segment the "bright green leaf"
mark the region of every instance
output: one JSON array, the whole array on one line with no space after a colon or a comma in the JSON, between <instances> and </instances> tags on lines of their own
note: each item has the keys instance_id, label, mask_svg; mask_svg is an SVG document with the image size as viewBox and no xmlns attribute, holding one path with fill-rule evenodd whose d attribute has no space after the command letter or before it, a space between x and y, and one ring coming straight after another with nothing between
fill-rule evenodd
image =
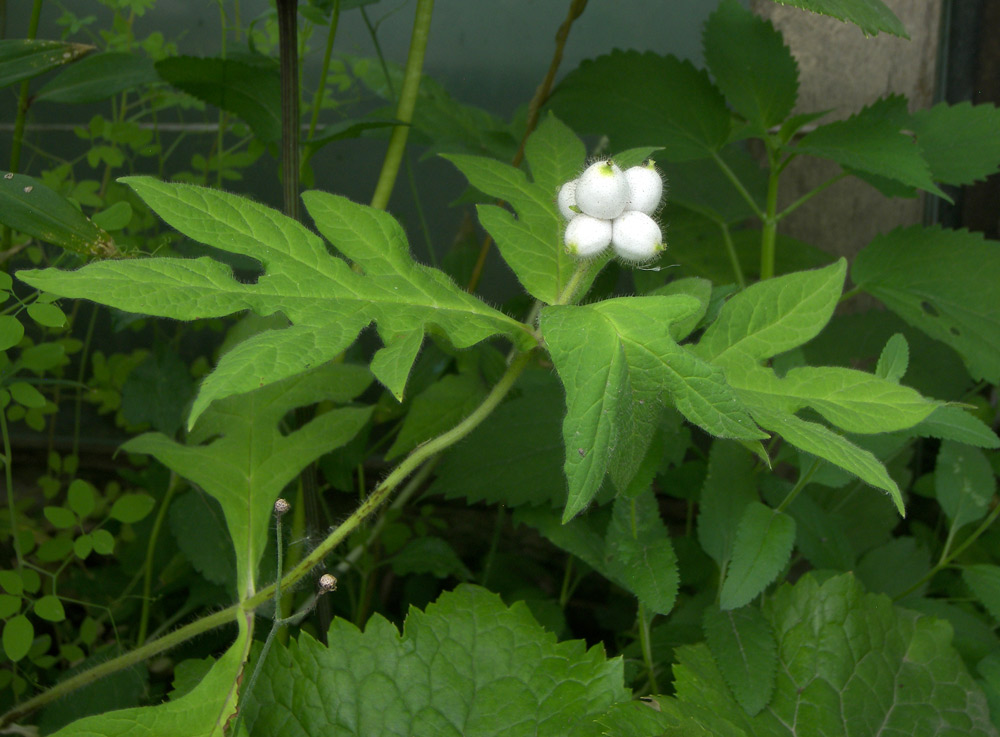
<instances>
[{"instance_id":1,"label":"bright green leaf","mask_svg":"<svg viewBox=\"0 0 1000 737\"><path fill-rule=\"evenodd\" d=\"M950 185L967 185L996 173L1000 164L1000 137L996 133L1000 128L1000 109L991 104L986 103L973 106L969 101L952 105L941 103L931 108L914 112L911 117L910 125L935 180Z\"/></svg>"},{"instance_id":2,"label":"bright green leaf","mask_svg":"<svg viewBox=\"0 0 1000 737\"><path fill-rule=\"evenodd\" d=\"M879 358L875 371L876 376L890 381L899 382L905 374L909 363L909 348L905 337L899 333L895 333L886 344Z\"/></svg>"},{"instance_id":3,"label":"bright green leaf","mask_svg":"<svg viewBox=\"0 0 1000 737\"><path fill-rule=\"evenodd\" d=\"M60 328L66 325L66 316L57 305L38 302L28 305L27 310L28 315L37 323L45 327L56 328Z\"/></svg>"},{"instance_id":4,"label":"bright green leaf","mask_svg":"<svg viewBox=\"0 0 1000 737\"><path fill-rule=\"evenodd\" d=\"M6 622L3 629L2 640L5 653L11 661L18 662L29 652L34 639L34 629L30 620L25 615L17 615Z\"/></svg>"},{"instance_id":5,"label":"bright green leaf","mask_svg":"<svg viewBox=\"0 0 1000 737\"><path fill-rule=\"evenodd\" d=\"M303 631L287 648L275 645L247 708L247 720L253 734L297 737L329 735L333 724L342 735L433 735L437 737L558 737L577 733L595 715L630 696L623 686L622 660L607 660L600 645L588 650L582 640L560 643L534 620L523 601L508 609L496 594L464 584L421 611L411 607L402 634L379 614L370 618L363 633L342 618L333 620L325 647ZM315 704L316 709L302 709L301 703Z\"/></svg>"},{"instance_id":6,"label":"bright green leaf","mask_svg":"<svg viewBox=\"0 0 1000 737\"><path fill-rule=\"evenodd\" d=\"M796 101L798 86L798 71L796 61L779 33L770 22L755 15L734 0L722 2L704 25L703 40L706 63L717 84L734 110L753 125L754 129L761 133L782 122L791 111Z\"/></svg>"},{"instance_id":7,"label":"bright green leaf","mask_svg":"<svg viewBox=\"0 0 1000 737\"><path fill-rule=\"evenodd\" d=\"M132 207L127 201L120 201L115 203L106 209L92 215L92 219L94 223L105 230L110 232L124 229L131 221L133 212Z\"/></svg>"},{"instance_id":8,"label":"bright green leaf","mask_svg":"<svg viewBox=\"0 0 1000 737\"><path fill-rule=\"evenodd\" d=\"M396 337L386 343L385 347L376 352L371 361L370 368L374 376L388 389L399 402L403 401L404 389L411 370L423 341L423 330L415 330Z\"/></svg>"},{"instance_id":9,"label":"bright green leaf","mask_svg":"<svg viewBox=\"0 0 1000 737\"><path fill-rule=\"evenodd\" d=\"M91 52L95 47L83 44L47 40L27 39L0 40L0 88L6 87L22 80L29 79L76 60Z\"/></svg>"},{"instance_id":10,"label":"bright green leaf","mask_svg":"<svg viewBox=\"0 0 1000 737\"><path fill-rule=\"evenodd\" d=\"M736 699L747 713L752 716L760 712L768 703L774 690L777 673L778 656L776 639L769 623L759 609L752 607L745 607L729 611L721 611L710 605L704 610L703 621L706 643Z\"/></svg>"},{"instance_id":11,"label":"bright green leaf","mask_svg":"<svg viewBox=\"0 0 1000 737\"><path fill-rule=\"evenodd\" d=\"M37 373L41 374L66 362L66 354L65 347L62 343L50 342L45 342L23 349L19 360L22 366Z\"/></svg>"},{"instance_id":12,"label":"bright green leaf","mask_svg":"<svg viewBox=\"0 0 1000 737\"><path fill-rule=\"evenodd\" d=\"M62 622L65 618L65 612L62 604L58 596L46 595L35 601L33 609L36 615L44 620L52 622Z\"/></svg>"},{"instance_id":13,"label":"bright green leaf","mask_svg":"<svg viewBox=\"0 0 1000 737\"><path fill-rule=\"evenodd\" d=\"M35 102L70 103L87 103L105 100L125 90L134 90L158 81L152 60L138 51L134 53L110 51L90 55L67 68L36 92Z\"/></svg>"},{"instance_id":14,"label":"bright green leaf","mask_svg":"<svg viewBox=\"0 0 1000 737\"><path fill-rule=\"evenodd\" d=\"M908 430L907 434L922 437L934 437L983 448L995 449L1000 447L1000 439L990 427L961 407L947 405L937 407L926 419Z\"/></svg>"},{"instance_id":15,"label":"bright green leaf","mask_svg":"<svg viewBox=\"0 0 1000 737\"><path fill-rule=\"evenodd\" d=\"M97 529L90 534L94 551L102 555L111 555L114 551L114 547L115 543L114 538L107 530L101 529Z\"/></svg>"},{"instance_id":16,"label":"bright green leaf","mask_svg":"<svg viewBox=\"0 0 1000 737\"><path fill-rule=\"evenodd\" d=\"M909 38L904 26L889 7L881 0L783 0L783 4L820 14L833 17L839 20L855 24L868 36L876 35L881 31L903 38Z\"/></svg>"},{"instance_id":17,"label":"bright green leaf","mask_svg":"<svg viewBox=\"0 0 1000 737\"><path fill-rule=\"evenodd\" d=\"M720 605L723 610L735 609L746 605L765 589L787 565L795 539L795 523L793 518L757 502L751 502L745 508L739 523L733 548L732 558L720 596Z\"/></svg>"},{"instance_id":18,"label":"bright green leaf","mask_svg":"<svg viewBox=\"0 0 1000 737\"><path fill-rule=\"evenodd\" d=\"M137 522L143 519L152 511L156 504L156 500L150 495L141 492L124 494L116 499L110 511L110 517L118 521L129 524Z\"/></svg>"},{"instance_id":19,"label":"bright green leaf","mask_svg":"<svg viewBox=\"0 0 1000 737\"><path fill-rule=\"evenodd\" d=\"M22 600L20 596L14 596L7 594L0 594L0 618L7 619L20 610Z\"/></svg>"},{"instance_id":20,"label":"bright green leaf","mask_svg":"<svg viewBox=\"0 0 1000 737\"><path fill-rule=\"evenodd\" d=\"M20 342L24 335L24 328L21 322L15 317L11 315L0 315L0 350L5 351L15 346Z\"/></svg>"},{"instance_id":21,"label":"bright green leaf","mask_svg":"<svg viewBox=\"0 0 1000 737\"><path fill-rule=\"evenodd\" d=\"M995 383L1000 381L1000 303L993 294L996 284L1000 283L1000 249L977 233L914 226L909 228L900 228L878 236L856 256L850 276L858 286L876 297L910 324L952 347L961 355L973 377Z\"/></svg>"},{"instance_id":22,"label":"bright green leaf","mask_svg":"<svg viewBox=\"0 0 1000 737\"><path fill-rule=\"evenodd\" d=\"M979 520L986 514L990 502L996 491L996 481L990 464L983 452L977 448L946 440L942 442L938 453L935 471L935 492L938 500L954 529Z\"/></svg>"},{"instance_id":23,"label":"bright green leaf","mask_svg":"<svg viewBox=\"0 0 1000 737\"><path fill-rule=\"evenodd\" d=\"M97 492L93 485L81 479L75 479L71 482L67 492L67 499L69 506L76 514L81 519L87 519L95 509Z\"/></svg>"},{"instance_id":24,"label":"bright green leaf","mask_svg":"<svg viewBox=\"0 0 1000 737\"><path fill-rule=\"evenodd\" d=\"M647 296L669 296L677 294L683 294L696 298L701 304L701 308L689 316L681 320L671 323L670 330L671 337L676 341L681 341L691 333L705 316L711 300L712 290L712 285L709 280L696 277L686 277L688 278L673 279L665 285L649 292Z\"/></svg>"}]
</instances>

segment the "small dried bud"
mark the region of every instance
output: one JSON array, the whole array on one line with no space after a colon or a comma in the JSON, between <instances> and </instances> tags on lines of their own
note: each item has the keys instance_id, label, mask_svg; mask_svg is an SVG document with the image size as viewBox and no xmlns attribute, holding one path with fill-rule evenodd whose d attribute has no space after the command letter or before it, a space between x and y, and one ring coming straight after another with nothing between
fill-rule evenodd
<instances>
[{"instance_id":1,"label":"small dried bud","mask_svg":"<svg viewBox=\"0 0 1000 737\"><path fill-rule=\"evenodd\" d=\"M318 585L321 593L326 593L335 591L338 583L337 578L330 574L324 574L319 578Z\"/></svg>"},{"instance_id":2,"label":"small dried bud","mask_svg":"<svg viewBox=\"0 0 1000 737\"><path fill-rule=\"evenodd\" d=\"M290 503L285 498L278 498L274 504L273 511L276 516L281 517L291 509Z\"/></svg>"}]
</instances>

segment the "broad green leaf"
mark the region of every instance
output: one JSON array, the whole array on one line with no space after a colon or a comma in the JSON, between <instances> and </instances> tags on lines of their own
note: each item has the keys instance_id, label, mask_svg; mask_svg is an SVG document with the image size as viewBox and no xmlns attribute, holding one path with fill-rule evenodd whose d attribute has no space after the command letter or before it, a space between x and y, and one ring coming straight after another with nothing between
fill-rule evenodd
<instances>
[{"instance_id":1,"label":"broad green leaf","mask_svg":"<svg viewBox=\"0 0 1000 737\"><path fill-rule=\"evenodd\" d=\"M712 285L710 281L696 277L686 277L688 278L673 279L665 285L649 292L649 296L669 296L677 294L685 294L695 298L701 303L701 308L689 316L681 320L671 323L670 330L671 337L676 341L680 341L687 337L698 325L707 312L712 294Z\"/></svg>"},{"instance_id":2,"label":"broad green leaf","mask_svg":"<svg viewBox=\"0 0 1000 737\"><path fill-rule=\"evenodd\" d=\"M37 323L45 327L58 328L63 327L67 321L65 315L59 307L53 304L36 302L29 305L26 310L29 316Z\"/></svg>"},{"instance_id":3,"label":"broad green leaf","mask_svg":"<svg viewBox=\"0 0 1000 737\"><path fill-rule=\"evenodd\" d=\"M274 60L259 54L252 54L239 59L183 56L171 56L157 62L155 68L160 77L175 87L196 98L238 116L250 126L256 136L266 143L278 143L281 135L281 99L278 67Z\"/></svg>"},{"instance_id":4,"label":"broad green leaf","mask_svg":"<svg viewBox=\"0 0 1000 737\"><path fill-rule=\"evenodd\" d=\"M1000 109L991 104L972 105L968 101L952 105L941 103L929 109L916 111L912 114L910 125L935 180L950 185L967 185L996 173L1000 164L1000 136L996 135L1000 127Z\"/></svg>"},{"instance_id":5,"label":"broad green leaf","mask_svg":"<svg viewBox=\"0 0 1000 737\"><path fill-rule=\"evenodd\" d=\"M320 365L348 347L362 328L375 319L382 334L393 336L423 329L441 329L461 349L499 333L508 336L524 349L535 341L527 327L460 290L443 273L414 263L408 254L404 231L391 216L332 195L310 192L303 197L317 225L365 274L356 272L343 260L330 255L321 239L293 220L255 202L214 190L139 177L126 180L166 221L196 241L261 261L265 272L253 285L237 282L228 266L208 258L188 259L156 258L93 264L71 273L48 270L19 272L26 281L61 295L93 299L123 310L186 320L226 315L250 308L263 317L281 310L293 326L257 334L223 356L215 372L205 380L188 420L189 428L212 401L255 389Z\"/></svg>"},{"instance_id":6,"label":"broad green leaf","mask_svg":"<svg viewBox=\"0 0 1000 737\"><path fill-rule=\"evenodd\" d=\"M697 69L690 62L646 52L614 50L608 55L585 61L566 76L554 91L548 104L558 117L579 132L607 135L615 149L647 145L663 147L658 157L666 161L685 161L703 158L718 151L728 141L731 115L719 90L713 86L706 72Z\"/></svg>"},{"instance_id":7,"label":"broad green leaf","mask_svg":"<svg viewBox=\"0 0 1000 737\"><path fill-rule=\"evenodd\" d=\"M7 388L10 393L13 400L25 407L32 408L40 408L45 406L46 402L45 396L29 383L22 381L14 381Z\"/></svg>"},{"instance_id":8,"label":"broad green leaf","mask_svg":"<svg viewBox=\"0 0 1000 737\"><path fill-rule=\"evenodd\" d=\"M81 560L86 560L93 551L93 537L89 534L82 534L75 539L72 544L72 549L75 556ZM67 556L65 552L57 556L53 555L49 557L56 559ZM40 548L39 553L39 557L44 560L47 556L43 556Z\"/></svg>"},{"instance_id":9,"label":"broad green leaf","mask_svg":"<svg viewBox=\"0 0 1000 737\"><path fill-rule=\"evenodd\" d=\"M720 371L703 362L676 343L670 335L670 325L700 310L700 302L686 295L618 298L586 306L559 306L542 309L541 330L567 394L567 412L562 431L566 447L566 470L570 491L564 519L569 519L585 507L597 492L613 455L630 454L634 459L624 477L631 478L643 456L656 424L657 408L664 400L664 389L681 414L714 435L752 440L763 437L724 381Z\"/></svg>"},{"instance_id":10,"label":"broad green leaf","mask_svg":"<svg viewBox=\"0 0 1000 737\"><path fill-rule=\"evenodd\" d=\"M169 526L179 550L191 564L206 580L224 587L229 595L236 596L236 562L233 543L228 530L223 510L215 499L199 490L191 490L174 499L168 513Z\"/></svg>"},{"instance_id":11,"label":"broad green leaf","mask_svg":"<svg viewBox=\"0 0 1000 737\"><path fill-rule=\"evenodd\" d=\"M905 374L909 363L909 347L905 338L901 333L896 333L889 339L880 355L875 371L876 376L890 381L899 382Z\"/></svg>"},{"instance_id":12,"label":"broad green leaf","mask_svg":"<svg viewBox=\"0 0 1000 737\"><path fill-rule=\"evenodd\" d=\"M62 622L65 618L65 612L62 604L58 596L46 595L37 600L34 604L33 610L38 617L44 620L52 622Z\"/></svg>"},{"instance_id":13,"label":"broad green leaf","mask_svg":"<svg viewBox=\"0 0 1000 737\"><path fill-rule=\"evenodd\" d=\"M250 652L253 613L238 617L239 633L236 640L216 662L196 687L180 698L154 706L140 707L107 712L77 720L55 733L52 737L181 737L223 737L225 728L236 709L239 685L244 664Z\"/></svg>"},{"instance_id":14,"label":"broad green leaf","mask_svg":"<svg viewBox=\"0 0 1000 737\"><path fill-rule=\"evenodd\" d=\"M752 415L761 426L782 436L788 443L805 452L820 458L848 472L869 484L888 492L901 516L905 514L902 497L898 487L879 460L871 453L856 446L835 432L821 425L801 419L792 414L770 410L758 406L752 409Z\"/></svg>"},{"instance_id":15,"label":"broad green leaf","mask_svg":"<svg viewBox=\"0 0 1000 737\"><path fill-rule=\"evenodd\" d=\"M720 596L720 606L724 611L744 607L766 588L788 564L795 538L795 521L789 516L755 501L745 507L738 526L732 553L732 558Z\"/></svg>"},{"instance_id":16,"label":"broad green leaf","mask_svg":"<svg viewBox=\"0 0 1000 737\"><path fill-rule=\"evenodd\" d=\"M949 197L934 184L929 167L919 147L905 131L909 122L905 97L893 96L870 105L845 120L828 123L805 135L792 149L796 152L831 159L845 168L884 178L896 183L925 190L950 201Z\"/></svg>"},{"instance_id":17,"label":"broad green leaf","mask_svg":"<svg viewBox=\"0 0 1000 737\"><path fill-rule=\"evenodd\" d=\"M150 495L143 493L127 493L117 498L112 506L110 517L118 521L131 524L142 520L152 511L157 501Z\"/></svg>"},{"instance_id":18,"label":"broad green leaf","mask_svg":"<svg viewBox=\"0 0 1000 737\"><path fill-rule=\"evenodd\" d=\"M1000 282L1000 249L977 233L914 226L909 228L899 228L875 238L855 259L851 272L852 279L859 287L876 297L907 322L955 349L962 357L974 378L1000 382L1000 302L994 296L995 285Z\"/></svg>"},{"instance_id":19,"label":"broad green leaf","mask_svg":"<svg viewBox=\"0 0 1000 737\"><path fill-rule=\"evenodd\" d=\"M102 555L111 555L114 551L115 541L111 533L104 529L99 529L90 534L94 551Z\"/></svg>"},{"instance_id":20,"label":"broad green leaf","mask_svg":"<svg viewBox=\"0 0 1000 737\"><path fill-rule=\"evenodd\" d=\"M756 715L767 705L774 690L778 663L776 638L769 622L756 607L745 607L725 612L709 605L705 610L703 617L703 627L707 644L735 698L750 716Z\"/></svg>"},{"instance_id":21,"label":"broad green leaf","mask_svg":"<svg viewBox=\"0 0 1000 737\"><path fill-rule=\"evenodd\" d=\"M478 377L468 374L448 374L414 398L397 437L385 454L386 460L391 460L407 453L420 444L453 427L470 414L480 403L485 394L485 388Z\"/></svg>"},{"instance_id":22,"label":"broad green leaf","mask_svg":"<svg viewBox=\"0 0 1000 737\"><path fill-rule=\"evenodd\" d=\"M727 565L731 557L738 524L747 505L758 500L757 483L754 473L754 459L742 446L730 441L715 439L709 454L708 472L701 490L698 509L697 534L701 548L721 567Z\"/></svg>"},{"instance_id":23,"label":"broad green leaf","mask_svg":"<svg viewBox=\"0 0 1000 737\"><path fill-rule=\"evenodd\" d=\"M856 576L869 592L886 594L896 600L906 594L902 600L908 604L923 594L927 587L928 575L930 571L930 555L928 550L912 537L900 536L891 539L887 542L865 553L857 563L854 572Z\"/></svg>"},{"instance_id":24,"label":"broad green leaf","mask_svg":"<svg viewBox=\"0 0 1000 737\"><path fill-rule=\"evenodd\" d=\"M70 483L67 493L67 499L69 506L76 514L81 519L85 519L90 516L96 506L96 490L94 486L88 482L81 479L75 479Z\"/></svg>"},{"instance_id":25,"label":"broad green leaf","mask_svg":"<svg viewBox=\"0 0 1000 737\"><path fill-rule=\"evenodd\" d=\"M151 58L134 53L110 51L90 55L65 69L38 91L35 100L57 103L90 103L105 100L123 91L134 90L159 81Z\"/></svg>"},{"instance_id":26,"label":"broad green leaf","mask_svg":"<svg viewBox=\"0 0 1000 737\"><path fill-rule=\"evenodd\" d=\"M868 36L877 35L880 31L904 38L909 38L904 26L888 6L881 0L782 0L782 4L800 8L811 12L829 16L855 24Z\"/></svg>"},{"instance_id":27,"label":"broad green leaf","mask_svg":"<svg viewBox=\"0 0 1000 737\"><path fill-rule=\"evenodd\" d=\"M55 244L65 249L85 256L106 257L117 255L117 249L111 236L92 222L65 198L41 182L26 175L7 173L0 177L0 223L43 242Z\"/></svg>"},{"instance_id":28,"label":"broad green leaf","mask_svg":"<svg viewBox=\"0 0 1000 737\"><path fill-rule=\"evenodd\" d=\"M24 335L24 328L21 322L15 317L11 315L2 315L0 318L0 350L5 351L15 346L20 342Z\"/></svg>"},{"instance_id":29,"label":"broad green leaf","mask_svg":"<svg viewBox=\"0 0 1000 737\"><path fill-rule=\"evenodd\" d=\"M612 518L605 537L605 555L607 567L614 579L623 583L649 611L664 615L670 614L676 600L679 581L677 560L668 531L661 518L655 495L649 490L634 499L619 497L614 502Z\"/></svg>"},{"instance_id":30,"label":"broad green leaf","mask_svg":"<svg viewBox=\"0 0 1000 737\"><path fill-rule=\"evenodd\" d=\"M790 113L797 97L798 83L798 70L796 62L781 35L770 22L755 15L734 0L727 0L718 7L705 24L702 41L707 65L719 87L734 110L751 124L756 132L763 133L773 126L780 124Z\"/></svg>"},{"instance_id":31,"label":"broad green leaf","mask_svg":"<svg viewBox=\"0 0 1000 737\"><path fill-rule=\"evenodd\" d=\"M457 154L444 157L456 166L474 187L509 204L515 213L496 205L478 205L479 220L496 242L504 258L528 292L544 303L555 303L577 268L577 261L566 253L563 243L564 222L555 205L558 189L562 184L577 177L585 156L584 146L574 134L553 116L548 115L526 144L526 155L532 174L532 181L519 169L492 159Z\"/></svg>"},{"instance_id":32,"label":"broad green leaf","mask_svg":"<svg viewBox=\"0 0 1000 737\"><path fill-rule=\"evenodd\" d=\"M620 659L607 660L600 644L588 650L582 641L559 642L534 620L523 601L508 609L495 593L464 584L421 611L411 607L402 632L378 614L369 619L364 632L342 619L333 620L325 647L303 631L287 648L275 645L246 709L248 724L253 735L292 737L403 735L410 737L559 737L573 733L612 704L628 699ZM303 710L302 703L315 705Z\"/></svg>"},{"instance_id":33,"label":"broad green leaf","mask_svg":"<svg viewBox=\"0 0 1000 737\"><path fill-rule=\"evenodd\" d=\"M556 378L549 372L525 372L519 383L521 394L501 405L465 439L446 453L436 470L437 477L430 490L451 499L463 498L471 502L483 501L512 506L525 505L562 505L565 501L566 476L563 471L564 446L560 433L565 407Z\"/></svg>"},{"instance_id":34,"label":"broad green leaf","mask_svg":"<svg viewBox=\"0 0 1000 737\"><path fill-rule=\"evenodd\" d=\"M9 660L16 663L25 657L30 649L34 639L34 628L31 622L26 616L19 614L7 620L3 627L2 640L4 652Z\"/></svg>"},{"instance_id":35,"label":"broad green leaf","mask_svg":"<svg viewBox=\"0 0 1000 737\"><path fill-rule=\"evenodd\" d=\"M951 405L939 406L922 422L909 429L906 433L921 437L934 437L983 448L995 449L1000 447L1000 439L990 427L964 409Z\"/></svg>"},{"instance_id":36,"label":"broad green leaf","mask_svg":"<svg viewBox=\"0 0 1000 737\"><path fill-rule=\"evenodd\" d=\"M98 212L94 213L92 219L100 227L110 231L116 231L124 229L131 221L133 213L132 207L127 201L119 201L107 208Z\"/></svg>"},{"instance_id":37,"label":"broad green leaf","mask_svg":"<svg viewBox=\"0 0 1000 737\"><path fill-rule=\"evenodd\" d=\"M973 564L962 568L962 578L991 615L995 621L1000 621L1000 566L985 564Z\"/></svg>"},{"instance_id":38,"label":"broad green leaf","mask_svg":"<svg viewBox=\"0 0 1000 737\"><path fill-rule=\"evenodd\" d=\"M266 541L273 502L286 484L296 477L303 468L323 454L350 441L371 417L371 407L335 409L319 415L302 427L287 434L281 434L279 424L289 410L321 400L337 398L337 376L343 365L333 364L260 389L245 396L231 397L221 401L205 414L189 437L189 445L182 445L159 433L148 433L128 441L123 447L126 451L150 454L173 471L195 483L222 505L236 554L238 595L242 597L255 589L256 570Z\"/></svg>"},{"instance_id":39,"label":"broad green leaf","mask_svg":"<svg viewBox=\"0 0 1000 737\"><path fill-rule=\"evenodd\" d=\"M397 401L402 402L404 389L411 370L423 341L423 330L419 329L402 334L388 341L384 347L375 353L370 364L371 373L393 394Z\"/></svg>"},{"instance_id":40,"label":"broad green leaf","mask_svg":"<svg viewBox=\"0 0 1000 737\"><path fill-rule=\"evenodd\" d=\"M935 493L939 503L955 529L979 520L985 515L996 490L996 481L990 464L983 452L977 448L946 440L940 444L935 471Z\"/></svg>"},{"instance_id":41,"label":"broad green leaf","mask_svg":"<svg viewBox=\"0 0 1000 737\"><path fill-rule=\"evenodd\" d=\"M828 322L841 295L847 263L841 259L829 266L811 271L794 273L756 283L736 295L727 302L716 320L706 330L696 349L696 353L718 365L725 366L735 363L758 362L801 345L817 335Z\"/></svg>"},{"instance_id":42,"label":"broad green leaf","mask_svg":"<svg viewBox=\"0 0 1000 737\"><path fill-rule=\"evenodd\" d=\"M856 736L933 734L952 737L996 737L985 696L967 671L960 655L952 646L952 627L944 620L895 607L887 596L865 593L862 586L848 574L834 577L821 584L809 573L793 586L782 586L761 608L778 640L778 664L775 690L767 708L749 717L726 687L724 676L705 645L679 647L673 669L677 696L660 698L662 711L672 713L678 703L702 708L742 728L746 735L784 737L795 734Z\"/></svg>"},{"instance_id":43,"label":"broad green leaf","mask_svg":"<svg viewBox=\"0 0 1000 737\"><path fill-rule=\"evenodd\" d=\"M82 57L96 48L82 44L45 40L23 39L0 40L0 88L6 87L20 81L34 77Z\"/></svg>"}]
</instances>

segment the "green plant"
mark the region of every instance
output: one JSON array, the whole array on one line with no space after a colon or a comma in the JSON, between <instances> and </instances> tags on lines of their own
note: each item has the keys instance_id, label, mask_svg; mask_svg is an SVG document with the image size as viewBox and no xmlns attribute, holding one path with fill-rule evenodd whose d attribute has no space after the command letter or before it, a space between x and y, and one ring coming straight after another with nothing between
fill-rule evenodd
<instances>
[{"instance_id":1,"label":"green plant","mask_svg":"<svg viewBox=\"0 0 1000 737\"><path fill-rule=\"evenodd\" d=\"M1000 718L1000 573L995 390L1000 374L995 284L1000 280L1000 250L976 233L915 225L878 236L850 264L778 234L780 221L829 182L779 212L778 181L792 159L826 157L890 195L937 194L1000 169L1000 115L992 106L944 105L911 114L898 96L879 101L846 120L822 124L819 114L793 115L798 68L778 32L731 0L723 1L705 25L706 73L672 57L616 51L583 64L534 104L512 165L475 152L476 133L420 119L420 73L432 3L420 1L406 71L381 64L382 78L402 80L390 145L371 207L313 189L300 197L319 235L297 218L298 147L284 118L285 213L219 189L137 175L118 180L173 230L211 249L197 255L93 261L73 271L50 267L19 270L16 277L47 295L95 301L122 311L188 321L243 314L189 408L183 438L158 430L128 439L122 450L151 457L172 473L156 514L176 525L180 557L223 587L230 603L74 676L6 712L4 726L65 694L224 626L225 638L175 664L173 690L166 702L87 716L59 734L349 734L717 734L879 733L995 735ZM444 271L414 262L402 225L385 210L411 129L431 138L476 191L478 218L532 302L516 318L460 287ZM618 150L613 162L625 172L654 155L671 183L667 260L684 271L622 268L607 254L578 259L564 247L566 202L559 193L585 169L586 147L575 131L606 133ZM331 488L320 500L340 522L304 547L285 546L282 520L269 535L275 499L292 484L292 538L306 530L308 468L315 462ZM897 20L876 0L859 1L844 15L867 32L903 32ZM55 517L69 528L90 515L95 492L77 485ZM222 521L192 520L193 493L176 496L177 477L206 493ZM837 316L838 305L863 290L892 310ZM309 5L308 16L335 28L342 3ZM740 142L749 136L761 142L767 169L759 173ZM438 95L424 102L482 122L482 116ZM335 574L337 591L322 597L304 580ZM334 602L340 618L308 620L316 601ZM234 275L232 258L260 264L253 282ZM286 53L283 110L298 100ZM273 622L262 647L254 646L256 612ZM283 48L289 49L287 3L278 3ZM637 295L615 296L619 277L632 279ZM399 606L378 595L402 579ZM586 3L573 2L559 44ZM86 217L66 214L66 228L88 229ZM373 322L381 348L358 337ZM600 645L556 638L596 634ZM401 630L390 620L410 606ZM462 540L463 513L475 528Z\"/></svg>"}]
</instances>

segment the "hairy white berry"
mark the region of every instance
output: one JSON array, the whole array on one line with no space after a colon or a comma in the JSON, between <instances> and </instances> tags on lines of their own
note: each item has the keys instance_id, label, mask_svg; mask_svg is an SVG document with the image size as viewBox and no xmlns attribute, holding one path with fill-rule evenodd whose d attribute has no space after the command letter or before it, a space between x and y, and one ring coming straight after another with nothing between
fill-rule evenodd
<instances>
[{"instance_id":1,"label":"hairy white berry","mask_svg":"<svg viewBox=\"0 0 1000 737\"><path fill-rule=\"evenodd\" d=\"M577 182L575 193L576 205L582 213L597 218L611 220L624 213L630 195L628 183L621 169L611 161L602 161L593 164L585 170Z\"/></svg>"},{"instance_id":2,"label":"hairy white berry","mask_svg":"<svg viewBox=\"0 0 1000 737\"><path fill-rule=\"evenodd\" d=\"M611 242L613 229L611 221L580 214L573 218L567 225L564 239L568 253L579 258L589 258L598 255L606 249Z\"/></svg>"},{"instance_id":3,"label":"hairy white berry","mask_svg":"<svg viewBox=\"0 0 1000 737\"><path fill-rule=\"evenodd\" d=\"M574 180L564 183L558 192L557 203L560 212L567 221L571 220L579 214L574 208L576 207L575 193L578 180Z\"/></svg>"},{"instance_id":4,"label":"hairy white berry","mask_svg":"<svg viewBox=\"0 0 1000 737\"><path fill-rule=\"evenodd\" d=\"M630 263L641 263L649 261L664 249L662 241L662 234L658 225L649 215L635 210L629 210L613 221L612 245L615 252L622 260Z\"/></svg>"},{"instance_id":5,"label":"hairy white berry","mask_svg":"<svg viewBox=\"0 0 1000 737\"><path fill-rule=\"evenodd\" d=\"M653 163L650 159L645 165L631 167L624 172L630 191L629 202L626 209L638 211L651 216L659 206L663 193L663 182Z\"/></svg>"}]
</instances>

